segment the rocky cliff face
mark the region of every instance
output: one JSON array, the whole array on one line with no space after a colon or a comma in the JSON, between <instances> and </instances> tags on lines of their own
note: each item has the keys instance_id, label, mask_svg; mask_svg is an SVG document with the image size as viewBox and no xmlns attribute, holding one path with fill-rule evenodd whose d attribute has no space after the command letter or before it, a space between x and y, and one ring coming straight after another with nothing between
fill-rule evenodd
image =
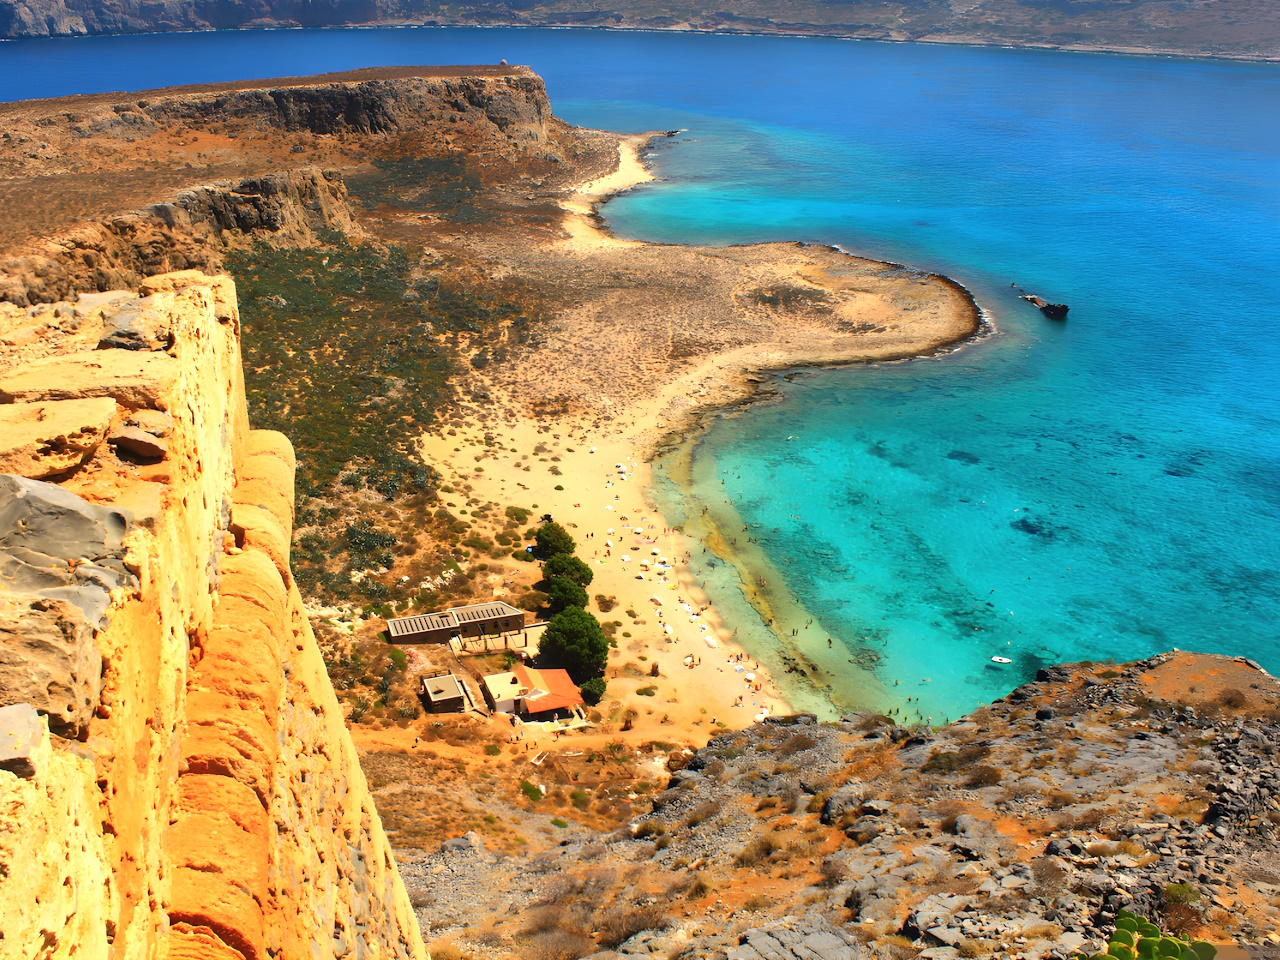
<instances>
[{"instance_id":1,"label":"rocky cliff face","mask_svg":"<svg viewBox=\"0 0 1280 960\"><path fill-rule=\"evenodd\" d=\"M245 408L235 287L227 278L186 272L148 278L139 295L123 291L30 310L0 303L0 465L0 780L0 955L7 957L204 957L232 958L425 957L419 932L290 572L294 459L283 435L250 429Z\"/></svg>"},{"instance_id":2,"label":"rocky cliff face","mask_svg":"<svg viewBox=\"0 0 1280 960\"><path fill-rule=\"evenodd\" d=\"M0 300L22 305L54 302L74 295L76 290L101 291L136 286L140 278L159 273L190 269L217 270L226 240L233 236L271 236L276 243L303 246L313 243L317 229L352 230L343 182L340 175L311 168L191 188L166 201L136 211L89 222L0 262Z\"/></svg>"}]
</instances>

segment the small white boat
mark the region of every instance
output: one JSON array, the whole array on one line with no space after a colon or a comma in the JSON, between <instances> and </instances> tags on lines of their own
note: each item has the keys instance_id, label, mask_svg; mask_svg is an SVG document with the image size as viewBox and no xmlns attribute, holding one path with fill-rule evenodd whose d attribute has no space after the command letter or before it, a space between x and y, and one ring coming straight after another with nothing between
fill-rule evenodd
<instances>
[{"instance_id":1,"label":"small white boat","mask_svg":"<svg viewBox=\"0 0 1280 960\"><path fill-rule=\"evenodd\" d=\"M994 663L1001 664L1011 664L1012 662L1011 658L997 656L993 656L990 660Z\"/></svg>"}]
</instances>

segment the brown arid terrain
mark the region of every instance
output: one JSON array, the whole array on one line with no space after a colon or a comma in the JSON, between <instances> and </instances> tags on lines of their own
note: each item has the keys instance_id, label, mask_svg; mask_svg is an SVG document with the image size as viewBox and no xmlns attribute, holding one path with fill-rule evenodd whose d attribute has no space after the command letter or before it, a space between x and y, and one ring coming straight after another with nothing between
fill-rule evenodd
<instances>
[{"instance_id":1,"label":"brown arid terrain","mask_svg":"<svg viewBox=\"0 0 1280 960\"><path fill-rule=\"evenodd\" d=\"M465 835L421 852L401 848L400 864L428 940L471 957L629 956L762 958L1057 957L1104 946L1102 933L1121 908L1153 917L1171 931L1249 948L1221 948L1220 957L1280 957L1280 785L1275 766L1280 746L1280 683L1246 662L1178 653L1130 665L1077 664L1043 670L1042 679L944 729L908 728L883 715L864 713L823 725L806 716L780 717L722 736L677 764L664 791L632 790L625 802L630 822L611 834L602 832L598 812L620 804L611 775L618 758L597 752L594 761L556 756L536 768L516 749L466 773L466 792L451 828ZM365 760L381 810L439 809L444 791L418 753L374 753ZM540 788L533 798L486 785L518 776Z\"/></svg>"},{"instance_id":2,"label":"brown arid terrain","mask_svg":"<svg viewBox=\"0 0 1280 960\"><path fill-rule=\"evenodd\" d=\"M897 41L991 44L1170 55L1273 59L1280 55L1280 16L1267 0L1220 0L1190 3L1179 0L910 0L893 4L882 0L845 0L836 4L801 0L739 0L711 7L641 0L588 4L578 0L532 0L451 5L429 0L330 0L324 3L302 3L297 0L251 0L233 4L203 0L169 0L161 5L125 0L0 0L0 37L16 37L278 27L321 27L351 25L431 25L528 26L850 37Z\"/></svg>"},{"instance_id":3,"label":"brown arid terrain","mask_svg":"<svg viewBox=\"0 0 1280 960\"><path fill-rule=\"evenodd\" d=\"M822 723L779 696L764 665L746 686L735 638L683 566L703 534L671 527L645 499L649 456L710 412L751 399L772 370L943 353L984 332L979 307L951 280L818 247L782 243L718 249L634 244L602 230L598 205L647 176L639 157L648 139L575 129L554 118L540 79L524 67L393 71L7 105L0 149L0 823L0 956L418 957L463 957L933 958L1051 956L1101 944L1120 906L1261 957L1277 954L1280 696L1275 680L1248 662L1177 654L1131 665L1087 664L1048 669L1036 683L941 730L906 722L911 705L869 679L857 715ZM492 671L505 664L504 650L390 645L385 617L496 597L541 612L549 600L524 549L542 512L561 520L593 574L588 601L610 637L605 696L573 732L471 713L424 717L416 686L423 670Z\"/></svg>"}]
</instances>

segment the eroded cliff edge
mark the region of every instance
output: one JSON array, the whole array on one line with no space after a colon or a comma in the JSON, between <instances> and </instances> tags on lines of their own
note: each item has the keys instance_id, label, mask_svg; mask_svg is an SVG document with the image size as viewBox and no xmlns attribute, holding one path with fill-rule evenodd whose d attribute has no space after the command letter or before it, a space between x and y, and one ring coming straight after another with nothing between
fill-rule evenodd
<instances>
[{"instance_id":1,"label":"eroded cliff edge","mask_svg":"<svg viewBox=\"0 0 1280 960\"><path fill-rule=\"evenodd\" d=\"M188 271L149 277L139 291L83 296L77 301L26 310L0 303L0 323L10 344L38 339L43 356L24 360L19 349L0 357L0 775L0 955L23 957L386 957L425 958L420 934L290 571L295 460L285 436L249 428L241 367L239 313L232 281Z\"/></svg>"}]
</instances>

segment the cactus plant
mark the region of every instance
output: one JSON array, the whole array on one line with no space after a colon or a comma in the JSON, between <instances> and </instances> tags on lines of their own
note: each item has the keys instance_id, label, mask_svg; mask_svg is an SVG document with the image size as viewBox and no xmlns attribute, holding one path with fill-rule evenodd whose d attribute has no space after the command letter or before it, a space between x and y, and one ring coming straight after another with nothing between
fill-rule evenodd
<instances>
[{"instance_id":1,"label":"cactus plant","mask_svg":"<svg viewBox=\"0 0 1280 960\"><path fill-rule=\"evenodd\" d=\"M1116 920L1116 931L1109 941L1106 953L1089 955L1079 954L1074 960L1214 960L1217 952L1213 945L1204 941L1193 941L1163 935L1157 926L1144 918L1138 917L1126 911L1121 911Z\"/></svg>"}]
</instances>

